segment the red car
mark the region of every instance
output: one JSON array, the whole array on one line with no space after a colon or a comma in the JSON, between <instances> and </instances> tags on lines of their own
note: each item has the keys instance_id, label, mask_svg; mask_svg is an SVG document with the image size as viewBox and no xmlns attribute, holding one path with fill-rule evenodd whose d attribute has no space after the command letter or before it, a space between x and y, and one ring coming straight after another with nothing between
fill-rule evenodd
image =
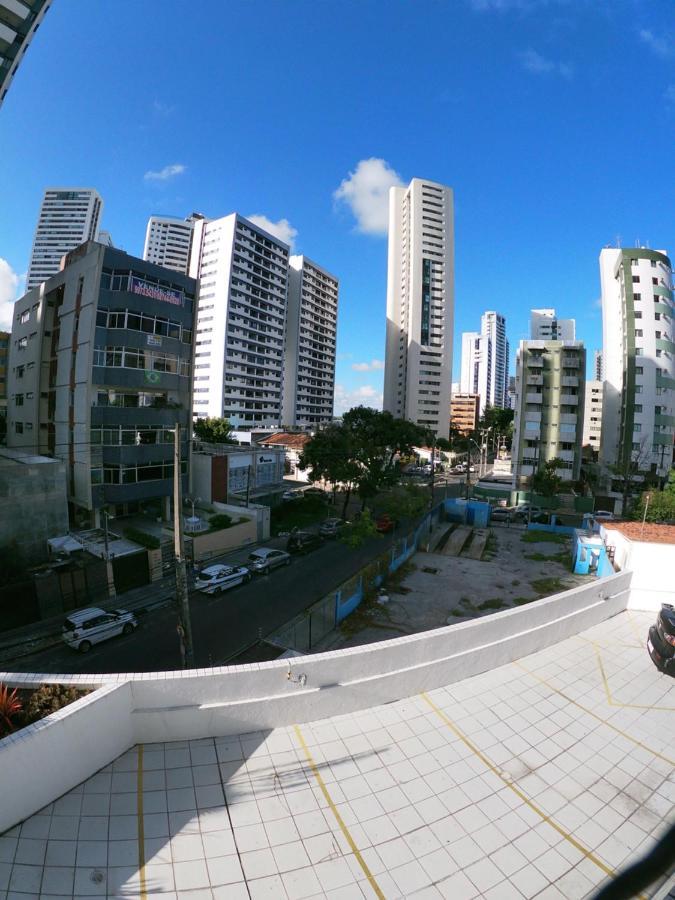
<instances>
[{"instance_id":1,"label":"red car","mask_svg":"<svg viewBox=\"0 0 675 900\"><path fill-rule=\"evenodd\" d=\"M383 514L377 518L376 523L376 530L381 533L386 533L394 530L396 522L387 514Z\"/></svg>"}]
</instances>

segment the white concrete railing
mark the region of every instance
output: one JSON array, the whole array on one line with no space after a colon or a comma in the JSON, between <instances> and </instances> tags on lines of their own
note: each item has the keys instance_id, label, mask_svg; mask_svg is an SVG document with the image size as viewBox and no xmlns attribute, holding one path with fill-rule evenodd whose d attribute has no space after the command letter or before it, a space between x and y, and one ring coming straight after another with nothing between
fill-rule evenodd
<instances>
[{"instance_id":1,"label":"white concrete railing","mask_svg":"<svg viewBox=\"0 0 675 900\"><path fill-rule=\"evenodd\" d=\"M101 688L54 715L0 742L0 771L12 772L12 784L0 807L0 833L74 787L135 743L170 741L250 732L342 714L418 694L494 668L557 643L628 608L632 573L623 572L524 606L454 625L401 638L290 660L292 679L288 680L289 660L189 671L91 676L0 674L0 681L21 687L52 681Z\"/></svg>"}]
</instances>

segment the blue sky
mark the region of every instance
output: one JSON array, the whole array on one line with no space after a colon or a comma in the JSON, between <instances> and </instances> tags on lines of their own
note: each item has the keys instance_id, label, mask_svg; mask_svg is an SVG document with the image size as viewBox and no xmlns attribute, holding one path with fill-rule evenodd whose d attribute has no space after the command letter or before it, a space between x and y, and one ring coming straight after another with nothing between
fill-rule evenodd
<instances>
[{"instance_id":1,"label":"blue sky","mask_svg":"<svg viewBox=\"0 0 675 900\"><path fill-rule=\"evenodd\" d=\"M279 2L196 0L188 8L182 0L55 0L20 68L0 112L0 312L5 312L27 264L42 190L48 185L94 186L105 197L104 224L118 246L140 256L148 216L154 212L182 216L196 210L215 217L234 211L264 216L295 231L295 246L341 279L338 351L338 407L379 400L383 374L386 280L386 239L381 227L387 184L420 176L450 185L455 190L456 244L455 373L458 369L461 331L478 329L481 311L495 308L506 315L512 348L527 334L529 307L555 306L560 315L577 317L577 333L591 351L601 343L597 254L604 245L642 243L673 250L675 82L675 8L671 0L409 0L351 0Z\"/></svg>"}]
</instances>

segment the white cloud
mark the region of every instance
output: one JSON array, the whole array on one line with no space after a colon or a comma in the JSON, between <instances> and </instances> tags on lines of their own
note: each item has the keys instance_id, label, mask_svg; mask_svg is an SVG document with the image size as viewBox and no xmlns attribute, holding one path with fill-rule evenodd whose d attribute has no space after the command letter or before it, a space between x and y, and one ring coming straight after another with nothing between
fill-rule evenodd
<instances>
[{"instance_id":1,"label":"white cloud","mask_svg":"<svg viewBox=\"0 0 675 900\"><path fill-rule=\"evenodd\" d=\"M357 230L363 233L375 235L386 235L388 230L388 212L389 190L392 186L402 186L403 182L400 176L384 159L370 158L359 161L355 170L344 179L333 195L334 199L346 203L350 208L357 222Z\"/></svg>"},{"instance_id":2,"label":"white cloud","mask_svg":"<svg viewBox=\"0 0 675 900\"><path fill-rule=\"evenodd\" d=\"M360 371L364 372L367 371L384 370L384 362L381 360L374 359L369 362L355 363L352 364L351 368L356 371Z\"/></svg>"},{"instance_id":3,"label":"white cloud","mask_svg":"<svg viewBox=\"0 0 675 900\"><path fill-rule=\"evenodd\" d=\"M9 263L4 259L0 257L0 330L11 331L13 319L14 306L14 302L20 294L19 290L19 286L22 280L26 276L21 276L14 271Z\"/></svg>"},{"instance_id":4,"label":"white cloud","mask_svg":"<svg viewBox=\"0 0 675 900\"><path fill-rule=\"evenodd\" d=\"M166 117L170 116L173 112L175 107L174 107L159 100L155 99L152 104L153 112L157 115L161 117Z\"/></svg>"},{"instance_id":5,"label":"white cloud","mask_svg":"<svg viewBox=\"0 0 675 900\"><path fill-rule=\"evenodd\" d=\"M283 218L275 222L263 215L257 214L245 216L250 221L262 228L280 240L288 244L293 251L295 240L298 233L297 229L293 227L287 219Z\"/></svg>"},{"instance_id":6,"label":"white cloud","mask_svg":"<svg viewBox=\"0 0 675 900\"><path fill-rule=\"evenodd\" d=\"M531 48L519 55L522 66L528 71L535 74L556 74L569 79L573 73L573 69L571 65L567 63L557 62L543 56Z\"/></svg>"},{"instance_id":7,"label":"white cloud","mask_svg":"<svg viewBox=\"0 0 675 900\"><path fill-rule=\"evenodd\" d=\"M665 38L657 36L649 29L641 29L639 32L639 37L656 55L664 57L669 56L673 50L673 45Z\"/></svg>"},{"instance_id":8,"label":"white cloud","mask_svg":"<svg viewBox=\"0 0 675 900\"><path fill-rule=\"evenodd\" d=\"M675 84L671 84L665 89L664 96L667 102L670 103L675 104Z\"/></svg>"},{"instance_id":9,"label":"white cloud","mask_svg":"<svg viewBox=\"0 0 675 900\"><path fill-rule=\"evenodd\" d=\"M554 4L562 5L568 2L568 0L469 0L471 7L478 12L495 11L500 12L521 11L526 12L536 10Z\"/></svg>"},{"instance_id":10,"label":"white cloud","mask_svg":"<svg viewBox=\"0 0 675 900\"><path fill-rule=\"evenodd\" d=\"M156 171L151 170L146 172L144 175L144 179L150 181L166 181L185 172L187 167L185 165L176 163L165 166L163 169Z\"/></svg>"},{"instance_id":11,"label":"white cloud","mask_svg":"<svg viewBox=\"0 0 675 900\"><path fill-rule=\"evenodd\" d=\"M382 408L383 396L381 390L371 385L364 385L354 389L347 389L343 385L335 384L334 407L334 414L338 416L350 409L357 406L363 405L381 410Z\"/></svg>"}]
</instances>

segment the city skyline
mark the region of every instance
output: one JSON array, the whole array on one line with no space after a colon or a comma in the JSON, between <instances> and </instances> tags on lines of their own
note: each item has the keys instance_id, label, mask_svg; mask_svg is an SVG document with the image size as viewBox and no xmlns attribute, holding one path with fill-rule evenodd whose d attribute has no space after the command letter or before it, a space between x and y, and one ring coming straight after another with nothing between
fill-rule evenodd
<instances>
[{"instance_id":1,"label":"city skyline","mask_svg":"<svg viewBox=\"0 0 675 900\"><path fill-rule=\"evenodd\" d=\"M382 59L376 72L356 63L367 60L368 34L382 18L384 6L319 11L312 51L288 64L288 48L306 51L306 6L281 10L260 3L223 12L212 3L213 36L182 26L177 4L168 3L166 16L149 30L131 29L126 55L135 60L133 78L122 60L104 52L104 12L82 2L52 5L3 103L0 132L6 164L0 183L6 215L0 225L0 300L4 317L27 267L41 193L48 184L87 184L97 189L106 203L102 224L119 246L140 257L149 215L184 216L194 209L218 218L237 210L279 228L278 235L340 277L342 298L338 331L336 410L360 402L379 404L382 389L386 287L386 195L389 187L421 176L454 186L457 218L456 314L454 333L454 377L457 381L461 332L472 328L475 309L499 308L508 319L511 350L527 335L529 308L550 303L561 316L577 319L578 336L590 348L600 346L601 323L596 258L603 245L670 247L672 227L650 173L667 165L667 142L636 148L616 139L622 127L608 91L639 99L641 112L667 121L675 114L673 56L666 3L652 5L649 20L627 1L602 10L578 3L546 5L547 16L538 16L542 4L466 2L449 11L433 10L436 26L451 39L453 53L432 68L416 50L398 79L392 76L405 47L425 26L427 16L402 6L381 37ZM258 39L272 42L269 57L248 70L251 91L278 76L286 100L328 98L325 108L309 102L302 110L304 140L288 120L286 101L262 115L229 73L247 63ZM153 69L152 56L177 38L188 52L205 54L200 73ZM225 66L217 57L215 36L224 29L242 36ZM246 139L228 142L214 120L232 114L241 120ZM412 125L401 138L393 114L402 101L411 103ZM39 107L53 110L46 143L42 118L25 114L40 96ZM435 141L419 140L417 125L434 114ZM75 28L85 37L64 60L61 46ZM626 166L631 170L631 190L617 193L615 186ZM121 23L135 16L133 4L121 2L115 12ZM459 130L467 137L459 144L445 139ZM621 155L604 152L609 143L621 147ZM329 51L336 65L318 66ZM433 86L428 96L419 94L422 82Z\"/></svg>"}]
</instances>

